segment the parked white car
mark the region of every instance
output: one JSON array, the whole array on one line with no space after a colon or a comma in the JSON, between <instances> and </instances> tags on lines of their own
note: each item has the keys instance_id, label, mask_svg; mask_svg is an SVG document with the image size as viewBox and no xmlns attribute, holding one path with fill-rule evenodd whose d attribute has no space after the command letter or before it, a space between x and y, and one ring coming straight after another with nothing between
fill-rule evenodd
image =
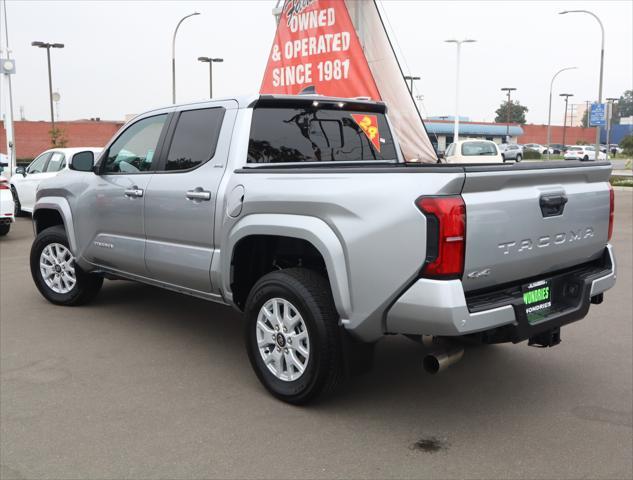
<instances>
[{"instance_id":1,"label":"parked white car","mask_svg":"<svg viewBox=\"0 0 633 480\"><path fill-rule=\"evenodd\" d=\"M564 155L564 160L573 160L590 161L595 160L595 146L579 146L577 145L568 147ZM599 152L598 156L598 160L606 160L606 154L603 152Z\"/></svg>"},{"instance_id":2,"label":"parked white car","mask_svg":"<svg viewBox=\"0 0 633 480\"><path fill-rule=\"evenodd\" d=\"M14 221L14 204L8 180L4 177L0 175L0 236L3 236L9 233L11 225Z\"/></svg>"},{"instance_id":3,"label":"parked white car","mask_svg":"<svg viewBox=\"0 0 633 480\"><path fill-rule=\"evenodd\" d=\"M497 145L494 141L474 139L465 139L451 144L446 151L445 156L445 163L503 163L504 161Z\"/></svg>"},{"instance_id":4,"label":"parked white car","mask_svg":"<svg viewBox=\"0 0 633 480\"><path fill-rule=\"evenodd\" d=\"M15 206L15 216L19 216L23 212L27 212L32 213L37 189L41 181L54 177L63 171L68 169L70 164L70 159L77 153L85 151L93 151L96 158L101 151L101 148L93 147L83 147L81 148L58 148L45 151L31 162L27 168L21 167L16 168L16 173L11 177L10 186Z\"/></svg>"},{"instance_id":5,"label":"parked white car","mask_svg":"<svg viewBox=\"0 0 633 480\"><path fill-rule=\"evenodd\" d=\"M547 154L548 152L548 147L539 144L530 143L522 145L524 146L524 150L530 150L535 151L541 154ZM551 148L549 153L553 153Z\"/></svg>"}]
</instances>

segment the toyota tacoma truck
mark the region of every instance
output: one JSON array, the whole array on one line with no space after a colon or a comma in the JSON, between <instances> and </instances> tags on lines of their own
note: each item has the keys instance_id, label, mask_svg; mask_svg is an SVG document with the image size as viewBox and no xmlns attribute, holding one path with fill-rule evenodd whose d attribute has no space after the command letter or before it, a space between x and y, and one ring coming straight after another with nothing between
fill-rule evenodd
<instances>
[{"instance_id":1,"label":"toyota tacoma truck","mask_svg":"<svg viewBox=\"0 0 633 480\"><path fill-rule=\"evenodd\" d=\"M70 161L70 170L41 184L33 214L35 235L29 263L35 284L46 300L58 305L78 305L91 301L100 290L104 278L133 280L231 306L244 313L246 350L258 379L275 397L299 405L333 389L341 380L370 364L373 345L387 334L451 341L445 356L438 355L437 370L459 340L493 343L526 341L543 348L560 342L560 327L586 317L591 303L598 304L616 279L614 255L609 242L613 227L613 193L608 182L611 166L606 163L555 162L508 164L411 164L404 161L382 102L314 96L256 96L168 107L147 112L122 127L97 159L91 151L76 153Z\"/></svg>"}]
</instances>

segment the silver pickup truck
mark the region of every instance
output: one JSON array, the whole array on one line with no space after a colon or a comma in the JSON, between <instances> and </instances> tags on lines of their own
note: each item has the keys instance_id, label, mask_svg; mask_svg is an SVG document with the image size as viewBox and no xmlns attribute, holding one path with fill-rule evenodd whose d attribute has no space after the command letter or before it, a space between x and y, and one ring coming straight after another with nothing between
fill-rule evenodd
<instances>
[{"instance_id":1,"label":"silver pickup truck","mask_svg":"<svg viewBox=\"0 0 633 480\"><path fill-rule=\"evenodd\" d=\"M529 341L533 346L554 346L560 341L560 327L585 317L591 303L599 303L616 278L614 256L609 242L613 221L613 193L608 182L611 166L605 163L555 162L483 165L405 164L382 103L315 96L259 96L167 107L138 116L119 131L96 160L91 152L79 152L71 160L71 170L40 185L33 216L36 236L29 259L34 283L45 298L58 305L79 305L95 298L105 278L134 280L232 306L246 316L246 346L252 366L263 385L279 399L300 405L330 390L345 377L370 365L374 343L387 334L403 334L435 346L425 362L429 370L440 370L460 355L459 340L493 343Z\"/></svg>"}]
</instances>

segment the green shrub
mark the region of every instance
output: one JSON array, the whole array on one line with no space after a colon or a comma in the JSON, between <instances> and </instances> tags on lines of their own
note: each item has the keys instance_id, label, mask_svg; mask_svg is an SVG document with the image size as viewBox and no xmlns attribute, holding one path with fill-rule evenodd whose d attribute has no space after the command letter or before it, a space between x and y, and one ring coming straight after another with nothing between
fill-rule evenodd
<instances>
[{"instance_id":1,"label":"green shrub","mask_svg":"<svg viewBox=\"0 0 633 480\"><path fill-rule=\"evenodd\" d=\"M633 135L628 135L622 139L619 145L623 150L624 155L633 155Z\"/></svg>"},{"instance_id":2,"label":"green shrub","mask_svg":"<svg viewBox=\"0 0 633 480\"><path fill-rule=\"evenodd\" d=\"M543 157L542 156L539 152L533 150L529 150L525 149L523 153L523 159L528 160L539 160Z\"/></svg>"}]
</instances>

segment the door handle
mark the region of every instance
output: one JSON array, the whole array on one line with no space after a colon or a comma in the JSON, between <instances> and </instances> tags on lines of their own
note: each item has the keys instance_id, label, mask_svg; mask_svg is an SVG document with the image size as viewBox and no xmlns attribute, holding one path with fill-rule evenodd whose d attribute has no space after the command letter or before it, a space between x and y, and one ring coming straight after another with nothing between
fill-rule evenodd
<instances>
[{"instance_id":1,"label":"door handle","mask_svg":"<svg viewBox=\"0 0 633 480\"><path fill-rule=\"evenodd\" d=\"M185 193L186 198L192 200L200 200L209 201L211 198L211 193L212 192L199 189L193 189L195 190L190 190Z\"/></svg>"},{"instance_id":2,"label":"door handle","mask_svg":"<svg viewBox=\"0 0 633 480\"><path fill-rule=\"evenodd\" d=\"M548 217L562 215L565 205L568 201L568 197L563 193L561 194L545 194L540 197L539 202L541 209L543 217Z\"/></svg>"},{"instance_id":3,"label":"door handle","mask_svg":"<svg viewBox=\"0 0 633 480\"><path fill-rule=\"evenodd\" d=\"M136 197L134 198L142 197L144 192L143 189L139 189L137 186L128 189L125 189L124 194L125 196L130 197Z\"/></svg>"}]
</instances>

